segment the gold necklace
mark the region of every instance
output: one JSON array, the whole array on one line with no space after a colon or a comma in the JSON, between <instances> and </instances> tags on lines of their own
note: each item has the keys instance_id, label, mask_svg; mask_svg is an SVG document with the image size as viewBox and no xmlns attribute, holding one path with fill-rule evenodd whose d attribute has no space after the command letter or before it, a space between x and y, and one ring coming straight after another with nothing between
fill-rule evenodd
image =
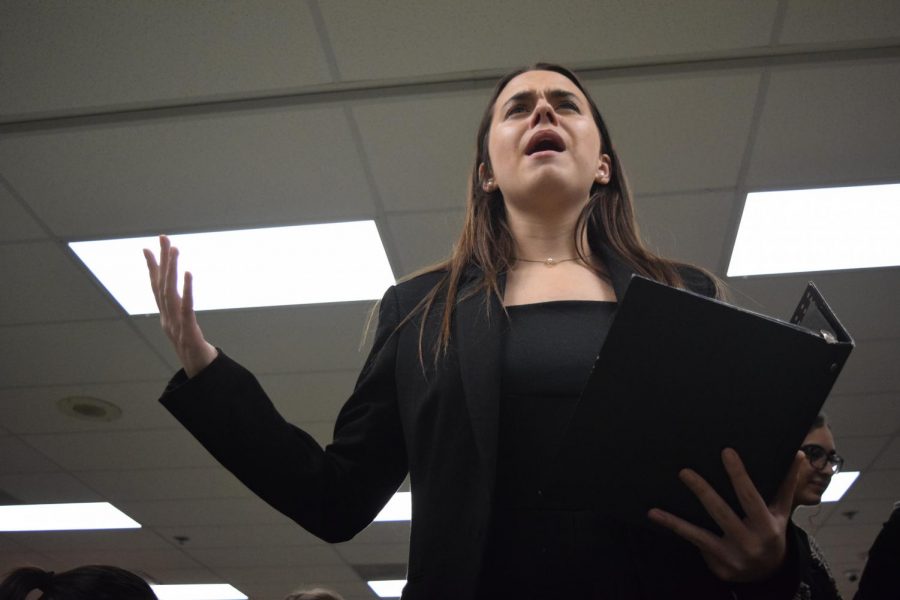
<instances>
[{"instance_id":1,"label":"gold necklace","mask_svg":"<svg viewBox=\"0 0 900 600\"><path fill-rule=\"evenodd\" d=\"M580 260L580 257L575 257L563 259L558 260L551 257L541 260L537 260L520 258L516 257L515 260L520 262L541 263L548 267L553 267L560 263L572 261Z\"/></svg>"}]
</instances>

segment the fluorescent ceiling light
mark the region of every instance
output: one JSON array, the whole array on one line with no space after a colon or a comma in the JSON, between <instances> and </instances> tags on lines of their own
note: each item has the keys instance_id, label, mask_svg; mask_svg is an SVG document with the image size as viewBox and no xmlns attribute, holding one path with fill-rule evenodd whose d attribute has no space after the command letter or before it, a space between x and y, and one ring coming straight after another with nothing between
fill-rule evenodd
<instances>
[{"instance_id":1,"label":"fluorescent ceiling light","mask_svg":"<svg viewBox=\"0 0 900 600\"><path fill-rule=\"evenodd\" d=\"M841 499L857 479L861 472L840 472L833 476L829 485L822 496L821 502L835 502Z\"/></svg>"},{"instance_id":2,"label":"fluorescent ceiling light","mask_svg":"<svg viewBox=\"0 0 900 600\"><path fill-rule=\"evenodd\" d=\"M141 525L107 502L95 503L72 503L0 506L0 532L24 531L94 530L109 529L141 528Z\"/></svg>"},{"instance_id":3,"label":"fluorescent ceiling light","mask_svg":"<svg viewBox=\"0 0 900 600\"><path fill-rule=\"evenodd\" d=\"M188 584L186 585L151 585L152 590L159 600L247 600L247 596L229 584Z\"/></svg>"},{"instance_id":4,"label":"fluorescent ceiling light","mask_svg":"<svg viewBox=\"0 0 900 600\"><path fill-rule=\"evenodd\" d=\"M379 298L395 281L374 221L351 222L177 235L169 236L179 251L179 289L186 269L193 273L195 310L205 310L367 300ZM150 248L158 258L159 245L157 236L125 239L73 242L68 245L130 315L158 313L150 287L142 248Z\"/></svg>"},{"instance_id":5,"label":"fluorescent ceiling light","mask_svg":"<svg viewBox=\"0 0 900 600\"><path fill-rule=\"evenodd\" d=\"M900 265L900 184L749 193L747 197L727 273L728 277L768 274L806 272L896 266Z\"/></svg>"},{"instance_id":6,"label":"fluorescent ceiling light","mask_svg":"<svg viewBox=\"0 0 900 600\"><path fill-rule=\"evenodd\" d=\"M401 596L403 588L406 584L406 580L383 580L379 581L369 581L367 582L370 588L381 598L397 598Z\"/></svg>"},{"instance_id":7,"label":"fluorescent ceiling light","mask_svg":"<svg viewBox=\"0 0 900 600\"><path fill-rule=\"evenodd\" d=\"M375 518L375 522L392 521L407 521L411 520L411 492L397 492L388 502Z\"/></svg>"}]
</instances>

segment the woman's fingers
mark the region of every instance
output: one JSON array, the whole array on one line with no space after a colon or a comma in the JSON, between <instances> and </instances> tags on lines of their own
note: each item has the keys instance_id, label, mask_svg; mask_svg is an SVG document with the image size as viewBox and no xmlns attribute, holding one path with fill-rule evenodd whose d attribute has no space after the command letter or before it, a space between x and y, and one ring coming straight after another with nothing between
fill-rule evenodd
<instances>
[{"instance_id":1,"label":"woman's fingers","mask_svg":"<svg viewBox=\"0 0 900 600\"><path fill-rule=\"evenodd\" d=\"M184 274L183 287L183 293L181 301L181 319L183 328L189 330L192 336L196 331L200 337L203 337L199 333L199 328L193 308L192 274L186 271Z\"/></svg>"},{"instance_id":2,"label":"woman's fingers","mask_svg":"<svg viewBox=\"0 0 900 600\"><path fill-rule=\"evenodd\" d=\"M158 287L161 299L164 299L167 292L167 288L166 283L168 279L168 272L170 261L170 243L168 238L164 235L160 237L160 257L158 277Z\"/></svg>"},{"instance_id":3,"label":"woman's fingers","mask_svg":"<svg viewBox=\"0 0 900 600\"><path fill-rule=\"evenodd\" d=\"M657 508L653 508L648 513L648 517L657 524L668 529L694 545L703 552L713 555L719 555L725 552L721 539L709 531L693 524L672 514Z\"/></svg>"},{"instance_id":4,"label":"woman's fingers","mask_svg":"<svg viewBox=\"0 0 900 600\"><path fill-rule=\"evenodd\" d=\"M722 460L738 500L748 518L754 523L763 524L768 523L771 518L769 509L746 470L737 452L730 448L725 448L722 452Z\"/></svg>"},{"instance_id":5,"label":"woman's fingers","mask_svg":"<svg viewBox=\"0 0 900 600\"><path fill-rule=\"evenodd\" d=\"M793 501L799 477L800 470L805 460L805 456L802 451L798 451L795 456L787 475L780 485L775 499L772 506L773 511L781 515L790 515L793 507Z\"/></svg>"},{"instance_id":6,"label":"woman's fingers","mask_svg":"<svg viewBox=\"0 0 900 600\"><path fill-rule=\"evenodd\" d=\"M178 279L177 266L178 252L177 248L171 247L168 252L169 259L166 272L164 282L165 289L164 300L166 306L167 318L171 320L178 319L180 315L181 300L178 293Z\"/></svg>"},{"instance_id":7,"label":"woman's fingers","mask_svg":"<svg viewBox=\"0 0 900 600\"><path fill-rule=\"evenodd\" d=\"M745 527L741 520L715 490L698 474L690 469L683 469L679 474L679 478L695 495L713 519L725 533L739 539L743 537Z\"/></svg>"},{"instance_id":8,"label":"woman's fingers","mask_svg":"<svg viewBox=\"0 0 900 600\"><path fill-rule=\"evenodd\" d=\"M161 304L159 292L159 283L158 285L159 269L156 260L152 252L148 249L144 249L143 253L147 264L151 287L157 307L160 308Z\"/></svg>"}]
</instances>

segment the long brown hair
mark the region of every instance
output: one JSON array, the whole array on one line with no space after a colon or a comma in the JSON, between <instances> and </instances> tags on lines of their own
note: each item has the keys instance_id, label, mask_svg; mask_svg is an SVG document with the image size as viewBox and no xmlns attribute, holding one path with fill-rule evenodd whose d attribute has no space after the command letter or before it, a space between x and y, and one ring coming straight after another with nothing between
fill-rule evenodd
<instances>
[{"instance_id":1,"label":"long brown hair","mask_svg":"<svg viewBox=\"0 0 900 600\"><path fill-rule=\"evenodd\" d=\"M680 263L662 258L648 249L640 239L634 213L631 194L624 171L605 123L593 99L573 72L557 64L537 63L529 67L514 70L500 79L494 89L477 131L475 159L469 179L465 221L461 234L448 259L419 271L410 277L433 272L442 272L443 276L410 314L401 322L401 326L416 314L422 315L419 331L419 356L423 362L423 342L427 317L434 309L441 310L440 327L434 350L435 363L449 346L453 313L456 301L484 292L489 306L491 294L503 302L498 278L514 265L515 243L507 221L505 206L499 188L489 192L484 190L478 168L483 162L489 173L491 164L488 148L488 138L496 100L509 82L522 73L538 70L560 73L574 83L587 98L594 121L600 132L601 152L610 156L611 176L607 184L593 183L590 192L590 199L579 216L574 233L578 257L601 277L608 280L608 275L587 260L580 241L586 237L590 249L597 250L604 244L615 253L636 273L675 287L683 287L684 283L679 272ZM480 273L476 284L466 289L460 297L460 284L466 271L474 268ZM711 281L718 287L717 279L711 276Z\"/></svg>"}]
</instances>

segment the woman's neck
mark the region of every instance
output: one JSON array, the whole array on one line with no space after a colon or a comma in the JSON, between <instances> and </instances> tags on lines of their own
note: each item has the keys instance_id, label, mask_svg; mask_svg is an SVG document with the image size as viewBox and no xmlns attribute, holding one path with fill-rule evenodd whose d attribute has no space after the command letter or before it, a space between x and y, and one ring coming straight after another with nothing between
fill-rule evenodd
<instances>
[{"instance_id":1,"label":"woman's neck","mask_svg":"<svg viewBox=\"0 0 900 600\"><path fill-rule=\"evenodd\" d=\"M540 213L525 211L513 206L507 205L507 221L516 244L516 257L520 259L544 261L549 258L556 260L570 259L578 256L575 238L575 230L582 207L578 207L565 211L544 211ZM583 254L589 254L585 231L583 232L580 246Z\"/></svg>"}]
</instances>

